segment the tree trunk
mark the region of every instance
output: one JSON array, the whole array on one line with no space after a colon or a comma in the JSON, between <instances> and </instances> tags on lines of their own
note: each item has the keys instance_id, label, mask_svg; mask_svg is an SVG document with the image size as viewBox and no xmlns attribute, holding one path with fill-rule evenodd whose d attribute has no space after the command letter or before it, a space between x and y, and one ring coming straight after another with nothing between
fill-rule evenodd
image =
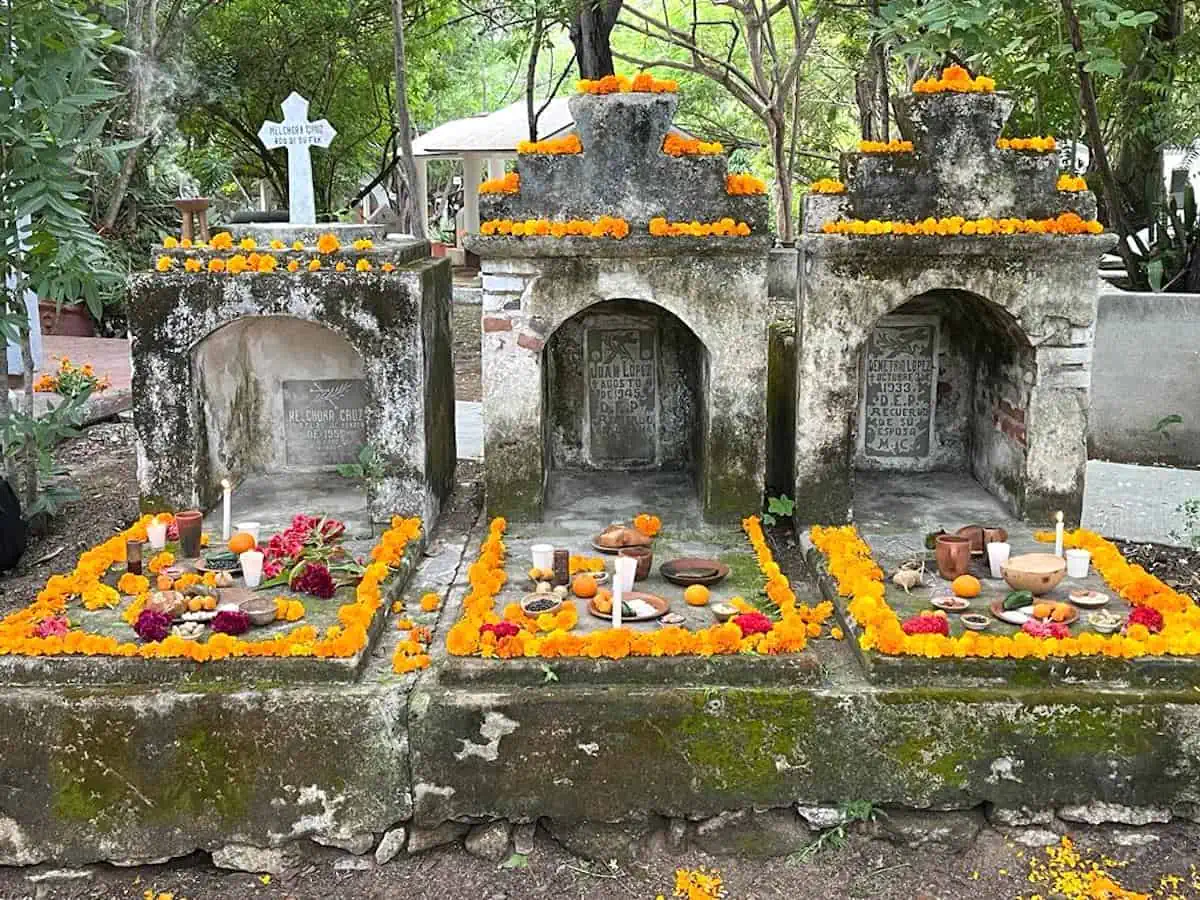
<instances>
[{"instance_id":1,"label":"tree trunk","mask_svg":"<svg viewBox=\"0 0 1200 900\"><path fill-rule=\"evenodd\" d=\"M569 29L582 79L596 79L615 74L610 38L624 0L576 0L576 11Z\"/></svg>"},{"instance_id":2,"label":"tree trunk","mask_svg":"<svg viewBox=\"0 0 1200 900\"><path fill-rule=\"evenodd\" d=\"M126 0L126 22L124 41L131 55L127 70L129 105L128 122L126 140L138 140L143 143L128 150L112 190L107 209L101 221L101 231L107 234L114 229L137 166L138 159L150 132L149 106L154 95L154 85L157 62L154 56L157 52L157 0Z\"/></svg>"},{"instance_id":3,"label":"tree trunk","mask_svg":"<svg viewBox=\"0 0 1200 900\"><path fill-rule=\"evenodd\" d=\"M532 35L530 45L530 51L526 74L526 107L528 123L528 140L537 142L537 122L538 118L535 99L537 66L540 54L540 47L544 32L544 21L541 6L535 6L535 14Z\"/></svg>"},{"instance_id":4,"label":"tree trunk","mask_svg":"<svg viewBox=\"0 0 1200 900\"><path fill-rule=\"evenodd\" d=\"M1103 138L1095 92L1090 72L1086 70L1081 26L1072 0L1060 0L1073 50L1076 57L1076 67L1080 88L1080 98L1086 131L1096 167L1100 175L1104 201L1111 221L1120 238L1117 249L1125 265L1128 277L1135 290L1147 290L1149 285L1138 262L1138 256L1129 245L1130 230L1122 203L1120 191L1110 165Z\"/></svg>"},{"instance_id":5,"label":"tree trunk","mask_svg":"<svg viewBox=\"0 0 1200 900\"><path fill-rule=\"evenodd\" d=\"M416 197L417 176L412 146L412 129L407 97L407 86L404 41L404 0L392 0L394 36L396 95L396 120L395 124L400 152L400 167L407 189L399 199L401 218L407 211L410 221L410 231L418 238L425 238L424 216L420 215L418 204L427 204L427 197Z\"/></svg>"},{"instance_id":6,"label":"tree trunk","mask_svg":"<svg viewBox=\"0 0 1200 900\"><path fill-rule=\"evenodd\" d=\"M38 498L38 448L36 440L31 436L24 447L19 466L22 476L18 496L22 498L22 508L29 509ZM22 329L20 343L24 381L22 403L22 412L27 421L32 421L34 409L34 379L35 373L31 342L32 329L27 326Z\"/></svg>"},{"instance_id":7,"label":"tree trunk","mask_svg":"<svg viewBox=\"0 0 1200 900\"><path fill-rule=\"evenodd\" d=\"M768 110L767 123L772 155L772 159L776 174L775 185L776 221L780 242L789 245L795 242L795 237L792 210L792 186L785 145L786 133L786 123L782 114L776 109Z\"/></svg>"}]
</instances>

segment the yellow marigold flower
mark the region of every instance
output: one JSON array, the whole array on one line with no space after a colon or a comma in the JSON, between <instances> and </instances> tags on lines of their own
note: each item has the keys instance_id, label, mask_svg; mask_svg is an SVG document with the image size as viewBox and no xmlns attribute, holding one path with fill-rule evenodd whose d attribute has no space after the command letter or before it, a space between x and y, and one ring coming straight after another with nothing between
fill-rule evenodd
<instances>
[{"instance_id":1,"label":"yellow marigold flower","mask_svg":"<svg viewBox=\"0 0 1200 900\"><path fill-rule=\"evenodd\" d=\"M320 260L316 258L313 258L308 261L307 268L309 272L315 272L320 270L322 264Z\"/></svg>"},{"instance_id":2,"label":"yellow marigold flower","mask_svg":"<svg viewBox=\"0 0 1200 900\"><path fill-rule=\"evenodd\" d=\"M193 245L193 241L188 238L184 238L179 242L179 246L184 249L191 249Z\"/></svg>"},{"instance_id":3,"label":"yellow marigold flower","mask_svg":"<svg viewBox=\"0 0 1200 900\"><path fill-rule=\"evenodd\" d=\"M163 247L166 249L174 249L179 246L179 242L174 236L168 236L163 239Z\"/></svg>"},{"instance_id":4,"label":"yellow marigold flower","mask_svg":"<svg viewBox=\"0 0 1200 900\"><path fill-rule=\"evenodd\" d=\"M372 240L368 238L361 238L363 239L358 239L353 242L353 248L357 251L364 251L372 249L374 245Z\"/></svg>"},{"instance_id":5,"label":"yellow marigold flower","mask_svg":"<svg viewBox=\"0 0 1200 900\"><path fill-rule=\"evenodd\" d=\"M269 244L270 248L274 250L281 250L285 249L286 245L283 241L276 239L272 239Z\"/></svg>"},{"instance_id":6,"label":"yellow marigold flower","mask_svg":"<svg viewBox=\"0 0 1200 900\"><path fill-rule=\"evenodd\" d=\"M294 259L290 259L286 266L287 271L291 273L297 272L300 266L299 261Z\"/></svg>"},{"instance_id":7,"label":"yellow marigold flower","mask_svg":"<svg viewBox=\"0 0 1200 900\"><path fill-rule=\"evenodd\" d=\"M174 564L175 558L171 552L167 551L162 551L155 555L151 560L147 567L150 572L154 574L158 574L164 569Z\"/></svg>"},{"instance_id":8,"label":"yellow marigold flower","mask_svg":"<svg viewBox=\"0 0 1200 900\"><path fill-rule=\"evenodd\" d=\"M207 268L210 273L221 273L226 271L226 261L220 258L213 258L208 261Z\"/></svg>"},{"instance_id":9,"label":"yellow marigold flower","mask_svg":"<svg viewBox=\"0 0 1200 900\"><path fill-rule=\"evenodd\" d=\"M335 272L346 272L347 267L345 262L340 261L335 264Z\"/></svg>"},{"instance_id":10,"label":"yellow marigold flower","mask_svg":"<svg viewBox=\"0 0 1200 900\"><path fill-rule=\"evenodd\" d=\"M292 247L293 251L302 252L305 248L303 242L297 239L297 240L293 242Z\"/></svg>"},{"instance_id":11,"label":"yellow marigold flower","mask_svg":"<svg viewBox=\"0 0 1200 900\"><path fill-rule=\"evenodd\" d=\"M227 267L227 271L231 274L235 275L246 271L250 266L248 258L241 254L236 254L228 260Z\"/></svg>"},{"instance_id":12,"label":"yellow marigold flower","mask_svg":"<svg viewBox=\"0 0 1200 900\"><path fill-rule=\"evenodd\" d=\"M226 231L213 235L210 241L211 248L215 250L231 250L233 247L233 241L232 234Z\"/></svg>"},{"instance_id":13,"label":"yellow marigold flower","mask_svg":"<svg viewBox=\"0 0 1200 900\"><path fill-rule=\"evenodd\" d=\"M438 594L431 592L426 592L420 599L420 605L422 610L426 612L436 611L441 606L441 598Z\"/></svg>"},{"instance_id":14,"label":"yellow marigold flower","mask_svg":"<svg viewBox=\"0 0 1200 900\"><path fill-rule=\"evenodd\" d=\"M846 188L842 182L834 179L819 179L808 186L811 192L823 194L840 194L845 192Z\"/></svg>"},{"instance_id":15,"label":"yellow marigold flower","mask_svg":"<svg viewBox=\"0 0 1200 900\"><path fill-rule=\"evenodd\" d=\"M198 272L202 269L202 265L200 261L194 258L189 257L184 262L184 268L186 272L193 273Z\"/></svg>"},{"instance_id":16,"label":"yellow marigold flower","mask_svg":"<svg viewBox=\"0 0 1200 900\"><path fill-rule=\"evenodd\" d=\"M160 272L168 272L172 267L174 262L172 258L166 255L162 255L157 258L156 265L156 269Z\"/></svg>"},{"instance_id":17,"label":"yellow marigold flower","mask_svg":"<svg viewBox=\"0 0 1200 900\"><path fill-rule=\"evenodd\" d=\"M131 595L136 595L144 592L149 589L149 580L144 576L126 572L121 577L118 581L117 588L122 594Z\"/></svg>"},{"instance_id":18,"label":"yellow marigold flower","mask_svg":"<svg viewBox=\"0 0 1200 900\"><path fill-rule=\"evenodd\" d=\"M319 236L317 242L317 251L323 254L331 254L338 251L341 246L340 242L336 236L332 233L326 232Z\"/></svg>"},{"instance_id":19,"label":"yellow marigold flower","mask_svg":"<svg viewBox=\"0 0 1200 900\"><path fill-rule=\"evenodd\" d=\"M356 262L355 267L356 271L361 272L368 272L372 270L372 267L370 261L364 258L365 259L360 259Z\"/></svg>"},{"instance_id":20,"label":"yellow marigold flower","mask_svg":"<svg viewBox=\"0 0 1200 900\"><path fill-rule=\"evenodd\" d=\"M256 240L250 237L245 237L239 242L239 246L242 250L249 251L254 251L257 247Z\"/></svg>"},{"instance_id":21,"label":"yellow marigold flower","mask_svg":"<svg viewBox=\"0 0 1200 900\"><path fill-rule=\"evenodd\" d=\"M479 190L480 194L514 194L519 193L520 185L520 178L518 172L510 172L500 178L486 180L480 184Z\"/></svg>"},{"instance_id":22,"label":"yellow marigold flower","mask_svg":"<svg viewBox=\"0 0 1200 900\"><path fill-rule=\"evenodd\" d=\"M395 265L389 262L386 262L381 265L381 270L386 273L389 273L395 270Z\"/></svg>"},{"instance_id":23,"label":"yellow marigold flower","mask_svg":"<svg viewBox=\"0 0 1200 900\"><path fill-rule=\"evenodd\" d=\"M583 147L577 134L570 134L565 136L547 139L535 142L525 141L518 142L517 149L517 154L572 155L582 153Z\"/></svg>"},{"instance_id":24,"label":"yellow marigold flower","mask_svg":"<svg viewBox=\"0 0 1200 900\"><path fill-rule=\"evenodd\" d=\"M257 268L258 273L269 273L274 272L278 264L278 260L275 256L268 254L264 254L259 257Z\"/></svg>"}]
</instances>

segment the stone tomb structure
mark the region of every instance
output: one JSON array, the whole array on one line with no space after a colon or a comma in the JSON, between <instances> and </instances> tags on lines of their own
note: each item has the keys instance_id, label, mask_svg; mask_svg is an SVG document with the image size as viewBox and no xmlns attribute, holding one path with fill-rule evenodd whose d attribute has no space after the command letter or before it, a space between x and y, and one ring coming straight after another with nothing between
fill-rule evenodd
<instances>
[{"instance_id":1,"label":"stone tomb structure","mask_svg":"<svg viewBox=\"0 0 1200 900\"><path fill-rule=\"evenodd\" d=\"M134 413L138 444L138 479L144 509L208 507L219 499L222 479L238 481L262 473L286 485L288 475L332 474L339 464L355 462L364 446L375 448L384 465L382 477L368 481L370 519L384 523L393 515L420 515L430 528L452 484L455 461L449 263L429 258L425 241L385 240L382 229L351 225L338 230L343 249L336 255L316 253L316 228L251 227L234 237L254 236L261 252L278 256L275 272L212 273L183 271L185 260L196 259L206 268L209 260L247 251L167 250L174 263L169 271L147 273L133 278L130 308ZM287 272L287 260L323 258L322 270ZM374 249L351 252L351 241L372 237ZM354 271L359 259L368 259L373 271ZM272 239L283 240L287 250L267 250ZM339 257L347 261L347 272L333 271ZM303 253L290 249L297 238L307 245Z\"/></svg>"},{"instance_id":2,"label":"stone tomb structure","mask_svg":"<svg viewBox=\"0 0 1200 900\"><path fill-rule=\"evenodd\" d=\"M678 100L673 94L577 95L570 100L582 154L523 154L518 159L519 193L484 195L482 218L486 221L622 218L630 225L626 238L473 236L467 247L481 257L483 278L483 363L486 484L489 510L512 518L537 520L542 516L547 480L554 471L665 470L691 473L707 520L736 520L760 505L765 470L767 290L766 202L763 196L731 196L726 189L727 164L723 155L672 157L662 150ZM753 230L749 236L655 237L647 228L654 217L686 222L743 221Z\"/></svg>"},{"instance_id":3,"label":"stone tomb structure","mask_svg":"<svg viewBox=\"0 0 1200 900\"><path fill-rule=\"evenodd\" d=\"M996 145L1013 103L1005 95L940 93L909 95L900 105L911 152L845 154L843 161L844 194L808 194L805 212L801 299L797 316L798 333L795 486L800 522L830 523L850 520L854 469L901 473L952 470L968 472L1019 517L1047 521L1060 509L1072 523L1079 520L1084 489L1092 345L1097 304L1096 260L1114 241L1110 236L1045 234L973 235L824 234L824 225L845 219L919 222L931 217L1048 219L1070 211L1090 220L1096 215L1091 193L1058 191L1056 153L1002 149Z\"/></svg>"}]
</instances>

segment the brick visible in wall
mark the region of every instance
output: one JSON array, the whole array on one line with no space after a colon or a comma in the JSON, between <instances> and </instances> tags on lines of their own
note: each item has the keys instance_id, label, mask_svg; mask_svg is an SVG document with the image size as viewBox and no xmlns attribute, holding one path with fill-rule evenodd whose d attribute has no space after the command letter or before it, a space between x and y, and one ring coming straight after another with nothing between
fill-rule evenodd
<instances>
[{"instance_id":1,"label":"brick visible in wall","mask_svg":"<svg viewBox=\"0 0 1200 900\"><path fill-rule=\"evenodd\" d=\"M1025 419L1025 410L1013 407L1009 401L1003 399L999 401L997 410L993 414L993 421L996 427L1004 434L1022 447L1027 447Z\"/></svg>"},{"instance_id":2,"label":"brick visible in wall","mask_svg":"<svg viewBox=\"0 0 1200 900\"><path fill-rule=\"evenodd\" d=\"M544 346L544 342L540 339L534 336L522 333L518 338L517 342L520 347L535 352L541 352Z\"/></svg>"},{"instance_id":3,"label":"brick visible in wall","mask_svg":"<svg viewBox=\"0 0 1200 900\"><path fill-rule=\"evenodd\" d=\"M489 332L512 331L512 323L510 319L501 317L485 317L483 320L483 328L484 332Z\"/></svg>"}]
</instances>

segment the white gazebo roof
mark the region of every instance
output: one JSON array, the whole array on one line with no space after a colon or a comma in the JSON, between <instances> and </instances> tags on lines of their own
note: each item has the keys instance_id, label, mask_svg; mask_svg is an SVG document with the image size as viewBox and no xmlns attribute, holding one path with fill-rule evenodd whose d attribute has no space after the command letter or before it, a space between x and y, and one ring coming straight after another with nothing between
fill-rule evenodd
<instances>
[{"instance_id":1,"label":"white gazebo roof","mask_svg":"<svg viewBox=\"0 0 1200 900\"><path fill-rule=\"evenodd\" d=\"M528 140L529 134L526 102L522 100L494 112L451 121L440 125L413 141L414 156L427 158L512 156L519 141ZM574 122L567 104L569 97L559 97L551 100L538 118L538 138L542 139L556 135L571 128Z\"/></svg>"}]
</instances>

